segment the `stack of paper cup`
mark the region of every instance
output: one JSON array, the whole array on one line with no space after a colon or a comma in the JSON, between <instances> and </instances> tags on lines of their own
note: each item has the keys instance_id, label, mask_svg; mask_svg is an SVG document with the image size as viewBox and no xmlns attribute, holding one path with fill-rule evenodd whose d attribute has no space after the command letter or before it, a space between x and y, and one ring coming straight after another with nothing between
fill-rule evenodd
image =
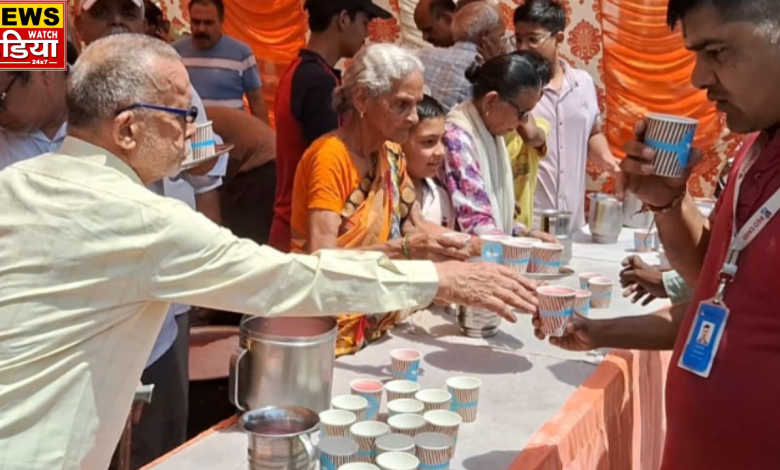
<instances>
[{"instance_id":1,"label":"stack of paper cup","mask_svg":"<svg viewBox=\"0 0 780 470\"><path fill-rule=\"evenodd\" d=\"M645 136L644 143L655 150L656 154L654 161L654 173L659 176L670 177L680 177L684 176L689 159L698 121L688 118L658 114L649 114L646 116L647 122L647 130Z\"/></svg>"},{"instance_id":2,"label":"stack of paper cup","mask_svg":"<svg viewBox=\"0 0 780 470\"><path fill-rule=\"evenodd\" d=\"M426 406L421 401L414 399L398 399L388 402L387 408L388 407L389 416L393 416L406 413L423 415Z\"/></svg>"},{"instance_id":3,"label":"stack of paper cup","mask_svg":"<svg viewBox=\"0 0 780 470\"><path fill-rule=\"evenodd\" d=\"M420 463L419 459L412 454L400 452L389 452L380 455L377 459L377 464L381 470L418 470Z\"/></svg>"},{"instance_id":4,"label":"stack of paper cup","mask_svg":"<svg viewBox=\"0 0 780 470\"><path fill-rule=\"evenodd\" d=\"M547 243L540 243L532 247L531 264L530 262L529 272L541 274L558 274L562 265L562 257L564 249L563 245Z\"/></svg>"},{"instance_id":5,"label":"stack of paper cup","mask_svg":"<svg viewBox=\"0 0 780 470\"><path fill-rule=\"evenodd\" d=\"M567 324L573 314L574 303L576 295L576 290L567 287L557 286L542 286L537 289L537 294L539 302L538 308L541 322L541 332L546 336L558 337L563 336Z\"/></svg>"},{"instance_id":6,"label":"stack of paper cup","mask_svg":"<svg viewBox=\"0 0 780 470\"><path fill-rule=\"evenodd\" d=\"M449 410L451 405L452 395L450 392L444 390L432 389L425 389L427 390L422 390L416 393L415 398L424 404L425 411L440 410Z\"/></svg>"},{"instance_id":7,"label":"stack of paper cup","mask_svg":"<svg viewBox=\"0 0 780 470\"><path fill-rule=\"evenodd\" d=\"M324 411L319 414L322 432L324 436L333 437L349 437L349 429L353 424L357 422L357 418L356 414L350 411L338 410L334 409Z\"/></svg>"},{"instance_id":8,"label":"stack of paper cup","mask_svg":"<svg viewBox=\"0 0 780 470\"><path fill-rule=\"evenodd\" d=\"M576 291L573 307L574 313L584 317L588 317L590 305L591 299L591 292L587 290L580 289Z\"/></svg>"},{"instance_id":9,"label":"stack of paper cup","mask_svg":"<svg viewBox=\"0 0 780 470\"><path fill-rule=\"evenodd\" d=\"M379 437L390 433L390 429L387 424L375 421L365 421L354 424L350 429L350 436L359 444L359 450L357 456L357 460L363 462L372 463L376 456L376 449L375 442Z\"/></svg>"},{"instance_id":10,"label":"stack of paper cup","mask_svg":"<svg viewBox=\"0 0 780 470\"><path fill-rule=\"evenodd\" d=\"M390 352L391 360L391 372L394 378L416 382L418 381L420 363L422 354L418 351L413 349L397 349Z\"/></svg>"},{"instance_id":11,"label":"stack of paper cup","mask_svg":"<svg viewBox=\"0 0 780 470\"><path fill-rule=\"evenodd\" d=\"M371 421L377 419L380 409L383 391L383 385L381 381L370 379L357 379L350 382L350 388L353 395L364 397L368 402L368 407L365 414L365 419Z\"/></svg>"},{"instance_id":12,"label":"stack of paper cup","mask_svg":"<svg viewBox=\"0 0 780 470\"><path fill-rule=\"evenodd\" d=\"M613 280L602 277L594 278L589 280L589 289L591 293L591 307L596 308L609 308L611 303L613 286Z\"/></svg>"},{"instance_id":13,"label":"stack of paper cup","mask_svg":"<svg viewBox=\"0 0 780 470\"><path fill-rule=\"evenodd\" d=\"M589 280L593 278L599 277L603 276L599 273L589 272L579 274L579 281L580 289L587 290L589 287Z\"/></svg>"},{"instance_id":14,"label":"stack of paper cup","mask_svg":"<svg viewBox=\"0 0 780 470\"><path fill-rule=\"evenodd\" d=\"M502 242L512 238L505 235L484 235L480 237L482 244L482 251L481 249L482 261L488 262L502 263L503 259L503 251Z\"/></svg>"},{"instance_id":15,"label":"stack of paper cup","mask_svg":"<svg viewBox=\"0 0 780 470\"><path fill-rule=\"evenodd\" d=\"M410 414L400 414L392 416L388 419L388 424L392 432L407 435L413 437L422 432L424 432L427 423L423 416L416 414Z\"/></svg>"},{"instance_id":16,"label":"stack of paper cup","mask_svg":"<svg viewBox=\"0 0 780 470\"><path fill-rule=\"evenodd\" d=\"M445 434L453 438L453 456L457 442L460 426L463 420L459 414L452 411L435 410L427 412L423 415L428 424L427 431L430 432Z\"/></svg>"},{"instance_id":17,"label":"stack of paper cup","mask_svg":"<svg viewBox=\"0 0 780 470\"><path fill-rule=\"evenodd\" d=\"M344 437L325 437L319 441L318 446L320 458L320 466L321 470L337 470L343 466L356 460L359 449L358 445L354 440Z\"/></svg>"},{"instance_id":18,"label":"stack of paper cup","mask_svg":"<svg viewBox=\"0 0 780 470\"><path fill-rule=\"evenodd\" d=\"M387 434L376 439L375 444L378 455L388 452L404 452L413 453L415 450L415 443L413 437L403 434L397 434Z\"/></svg>"},{"instance_id":19,"label":"stack of paper cup","mask_svg":"<svg viewBox=\"0 0 780 470\"><path fill-rule=\"evenodd\" d=\"M439 433L429 433L419 434L415 439L416 453L420 461L420 466L425 469L448 470L453 453L452 449L454 444L453 440L450 436Z\"/></svg>"},{"instance_id":20,"label":"stack of paper cup","mask_svg":"<svg viewBox=\"0 0 780 470\"><path fill-rule=\"evenodd\" d=\"M448 390L452 395L451 410L459 414L464 422L468 423L476 421L479 399L479 393L481 386L481 381L477 378L461 376L448 379L446 382Z\"/></svg>"},{"instance_id":21,"label":"stack of paper cup","mask_svg":"<svg viewBox=\"0 0 780 470\"><path fill-rule=\"evenodd\" d=\"M385 383L384 388L386 392L388 402L398 399L406 398L407 399L412 399L422 386L417 382L406 380L393 380Z\"/></svg>"},{"instance_id":22,"label":"stack of paper cup","mask_svg":"<svg viewBox=\"0 0 780 470\"><path fill-rule=\"evenodd\" d=\"M533 244L523 239L512 238L507 240L502 241L503 260L503 264L516 272L521 273L526 273L530 262Z\"/></svg>"},{"instance_id":23,"label":"stack of paper cup","mask_svg":"<svg viewBox=\"0 0 780 470\"><path fill-rule=\"evenodd\" d=\"M361 396L355 395L341 395L333 398L331 404L334 409L339 410L349 411L355 414L357 418L357 421L364 421L366 418L366 413L369 403L367 399Z\"/></svg>"},{"instance_id":24,"label":"stack of paper cup","mask_svg":"<svg viewBox=\"0 0 780 470\"><path fill-rule=\"evenodd\" d=\"M643 253L652 251L656 245L656 241L657 233L655 230L643 229L637 229L634 233L634 239L635 251L638 252Z\"/></svg>"}]
</instances>

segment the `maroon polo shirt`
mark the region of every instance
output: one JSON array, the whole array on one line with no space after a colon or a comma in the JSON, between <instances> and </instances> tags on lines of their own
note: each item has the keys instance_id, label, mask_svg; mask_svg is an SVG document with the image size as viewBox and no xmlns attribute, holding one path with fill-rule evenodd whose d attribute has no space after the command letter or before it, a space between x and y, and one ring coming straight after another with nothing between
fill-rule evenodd
<instances>
[{"instance_id":1,"label":"maroon polo shirt","mask_svg":"<svg viewBox=\"0 0 780 470\"><path fill-rule=\"evenodd\" d=\"M776 215L739 257L737 276L727 289L724 300L731 311L710 376L705 379L681 369L677 365L699 303L714 296L717 288L719 271L727 254L731 236L733 205L737 167L745 160L743 155L735 165L717 208L710 242L696 291L678 337L669 371L666 391L667 405L667 433L662 470L780 470L780 214ZM756 145L762 145L763 150L743 182L736 212L737 231L780 186L780 133L773 136L762 135Z\"/></svg>"}]
</instances>

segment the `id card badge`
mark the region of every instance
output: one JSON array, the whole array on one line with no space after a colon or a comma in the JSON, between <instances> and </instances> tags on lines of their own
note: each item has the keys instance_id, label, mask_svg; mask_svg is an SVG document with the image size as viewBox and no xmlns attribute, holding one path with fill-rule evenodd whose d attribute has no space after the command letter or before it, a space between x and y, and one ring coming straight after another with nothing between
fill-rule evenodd
<instances>
[{"instance_id":1,"label":"id card badge","mask_svg":"<svg viewBox=\"0 0 780 470\"><path fill-rule=\"evenodd\" d=\"M717 303L710 301L705 301L700 304L677 366L705 378L709 376L729 315L729 310L723 302Z\"/></svg>"}]
</instances>

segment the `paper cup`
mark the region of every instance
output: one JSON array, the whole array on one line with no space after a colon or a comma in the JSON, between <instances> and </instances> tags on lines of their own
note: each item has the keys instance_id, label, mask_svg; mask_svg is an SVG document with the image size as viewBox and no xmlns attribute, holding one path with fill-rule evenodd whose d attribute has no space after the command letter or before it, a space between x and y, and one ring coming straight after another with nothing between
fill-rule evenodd
<instances>
[{"instance_id":1,"label":"paper cup","mask_svg":"<svg viewBox=\"0 0 780 470\"><path fill-rule=\"evenodd\" d=\"M355 395L341 395L333 398L331 404L334 409L340 410L349 411L355 414L357 418L357 421L364 421L366 413L369 403L367 399L361 396Z\"/></svg>"},{"instance_id":2,"label":"paper cup","mask_svg":"<svg viewBox=\"0 0 780 470\"><path fill-rule=\"evenodd\" d=\"M533 245L535 245L543 243L543 241L537 238L527 237L515 237L512 239L518 242L525 243L527 243Z\"/></svg>"},{"instance_id":3,"label":"paper cup","mask_svg":"<svg viewBox=\"0 0 780 470\"><path fill-rule=\"evenodd\" d=\"M413 453L415 450L415 442L413 437L402 434L387 434L376 439L375 445L377 452L377 456L387 452L402 452Z\"/></svg>"},{"instance_id":4,"label":"paper cup","mask_svg":"<svg viewBox=\"0 0 780 470\"><path fill-rule=\"evenodd\" d=\"M388 402L399 399L407 398L411 399L421 388L420 384L417 382L406 380L393 380L385 383L384 388L386 392Z\"/></svg>"},{"instance_id":5,"label":"paper cup","mask_svg":"<svg viewBox=\"0 0 780 470\"><path fill-rule=\"evenodd\" d=\"M377 463L381 470L418 470L420 463L419 459L410 453L396 452L388 452L378 456Z\"/></svg>"},{"instance_id":6,"label":"paper cup","mask_svg":"<svg viewBox=\"0 0 780 470\"><path fill-rule=\"evenodd\" d=\"M427 429L426 427L427 432L441 433L450 436L453 440L453 450L452 448L453 458L457 442L460 426L463 420L461 416L455 412L451 411L433 410L435 411L426 412L423 416L428 424Z\"/></svg>"},{"instance_id":7,"label":"paper cup","mask_svg":"<svg viewBox=\"0 0 780 470\"><path fill-rule=\"evenodd\" d=\"M369 463L373 463L376 456L376 451L375 442L377 438L390 433L390 428L387 424L375 421L365 421L354 424L350 429L350 436L359 444L359 450L357 454L357 461Z\"/></svg>"},{"instance_id":8,"label":"paper cup","mask_svg":"<svg viewBox=\"0 0 780 470\"><path fill-rule=\"evenodd\" d=\"M418 381L420 363L422 355L419 351L412 349L396 349L390 352L391 360L391 373L395 379L407 380L414 382Z\"/></svg>"},{"instance_id":9,"label":"paper cup","mask_svg":"<svg viewBox=\"0 0 780 470\"><path fill-rule=\"evenodd\" d=\"M392 432L407 435L413 437L422 432L424 432L427 423L423 416L416 414L410 414L399 414L388 418L388 424Z\"/></svg>"},{"instance_id":10,"label":"paper cup","mask_svg":"<svg viewBox=\"0 0 780 470\"><path fill-rule=\"evenodd\" d=\"M321 427L323 435L329 437L349 437L349 428L357 422L357 415L350 411L333 409L324 411L319 414Z\"/></svg>"},{"instance_id":11,"label":"paper cup","mask_svg":"<svg viewBox=\"0 0 780 470\"><path fill-rule=\"evenodd\" d=\"M589 287L588 283L591 278L602 277L601 273L589 272L579 274L579 279L580 289L587 290Z\"/></svg>"},{"instance_id":12,"label":"paper cup","mask_svg":"<svg viewBox=\"0 0 780 470\"><path fill-rule=\"evenodd\" d=\"M563 245L548 243L540 243L532 247L531 261L528 272L542 274L555 274L559 273L562 266L562 257L564 249Z\"/></svg>"},{"instance_id":13,"label":"paper cup","mask_svg":"<svg viewBox=\"0 0 780 470\"><path fill-rule=\"evenodd\" d=\"M542 286L537 289L537 294L539 302L539 312L541 324L541 332L546 336L558 337L563 336L567 324L573 314L574 302L576 295L576 290L567 287L557 286Z\"/></svg>"},{"instance_id":14,"label":"paper cup","mask_svg":"<svg viewBox=\"0 0 780 470\"><path fill-rule=\"evenodd\" d=\"M643 229L638 229L634 231L634 241L635 251L638 252L643 253L652 251L655 247L656 243L657 232L655 230Z\"/></svg>"},{"instance_id":15,"label":"paper cup","mask_svg":"<svg viewBox=\"0 0 780 470\"><path fill-rule=\"evenodd\" d=\"M512 238L505 235L484 235L480 237L482 243L482 247L481 251L482 261L497 263L502 263L503 257L503 251L502 242Z\"/></svg>"},{"instance_id":16,"label":"paper cup","mask_svg":"<svg viewBox=\"0 0 780 470\"><path fill-rule=\"evenodd\" d=\"M432 389L425 389L427 390L422 390L416 393L415 398L424 404L425 411L440 410L449 410L451 405L452 395L450 392L444 390Z\"/></svg>"},{"instance_id":17,"label":"paper cup","mask_svg":"<svg viewBox=\"0 0 780 470\"><path fill-rule=\"evenodd\" d=\"M351 394L364 397L368 402L368 406L365 415L365 419L371 421L377 419L380 409L384 385L380 381L372 379L357 379L350 382Z\"/></svg>"},{"instance_id":18,"label":"paper cup","mask_svg":"<svg viewBox=\"0 0 780 470\"><path fill-rule=\"evenodd\" d=\"M319 450L321 470L337 470L348 463L352 463L356 459L359 449L358 444L352 439L345 437L325 437L319 441L317 446Z\"/></svg>"},{"instance_id":19,"label":"paper cup","mask_svg":"<svg viewBox=\"0 0 780 470\"><path fill-rule=\"evenodd\" d=\"M407 413L414 414L423 414L425 410L425 406L422 402L415 399L399 399L388 402L388 406L389 416L394 416L394 415Z\"/></svg>"},{"instance_id":20,"label":"paper cup","mask_svg":"<svg viewBox=\"0 0 780 470\"><path fill-rule=\"evenodd\" d=\"M446 434L428 432L420 434L415 438L416 454L420 462L420 466L424 469L449 470L450 462L453 454L452 450L454 443L452 438Z\"/></svg>"},{"instance_id":21,"label":"paper cup","mask_svg":"<svg viewBox=\"0 0 780 470\"><path fill-rule=\"evenodd\" d=\"M591 299L591 291L581 289L576 291L573 307L574 313L578 314L584 317L588 317L590 305Z\"/></svg>"},{"instance_id":22,"label":"paper cup","mask_svg":"<svg viewBox=\"0 0 780 470\"><path fill-rule=\"evenodd\" d=\"M502 241L503 260L503 264L516 272L521 273L526 273L530 262L532 249L534 244L528 242L524 239L520 240L514 238Z\"/></svg>"},{"instance_id":23,"label":"paper cup","mask_svg":"<svg viewBox=\"0 0 780 470\"><path fill-rule=\"evenodd\" d=\"M594 278L589 281L589 289L591 293L591 308L609 308L611 303L613 286L613 281L603 277Z\"/></svg>"},{"instance_id":24,"label":"paper cup","mask_svg":"<svg viewBox=\"0 0 780 470\"><path fill-rule=\"evenodd\" d=\"M381 470L377 465L361 462L354 462L342 466L337 470Z\"/></svg>"},{"instance_id":25,"label":"paper cup","mask_svg":"<svg viewBox=\"0 0 780 470\"><path fill-rule=\"evenodd\" d=\"M691 150L698 122L696 120L682 117L658 114L648 114L646 118L647 122L647 130L645 136L644 143L656 151L654 162L654 175L669 177L680 177L685 175L685 169L688 164Z\"/></svg>"},{"instance_id":26,"label":"paper cup","mask_svg":"<svg viewBox=\"0 0 780 470\"><path fill-rule=\"evenodd\" d=\"M471 377L455 377L448 379L446 383L449 391L453 397L450 410L459 414L465 423L476 421L479 398L479 393L481 386L481 380Z\"/></svg>"}]
</instances>

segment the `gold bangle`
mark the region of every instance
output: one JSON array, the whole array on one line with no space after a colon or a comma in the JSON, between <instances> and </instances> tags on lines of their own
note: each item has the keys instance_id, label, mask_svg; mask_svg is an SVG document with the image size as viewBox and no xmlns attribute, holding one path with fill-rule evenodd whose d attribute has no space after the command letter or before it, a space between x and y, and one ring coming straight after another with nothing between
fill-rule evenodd
<instances>
[{"instance_id":1,"label":"gold bangle","mask_svg":"<svg viewBox=\"0 0 780 470\"><path fill-rule=\"evenodd\" d=\"M411 259L411 255L407 245L408 240L410 236L411 235L407 234L403 237L402 244L402 251L405 258L409 260Z\"/></svg>"}]
</instances>

